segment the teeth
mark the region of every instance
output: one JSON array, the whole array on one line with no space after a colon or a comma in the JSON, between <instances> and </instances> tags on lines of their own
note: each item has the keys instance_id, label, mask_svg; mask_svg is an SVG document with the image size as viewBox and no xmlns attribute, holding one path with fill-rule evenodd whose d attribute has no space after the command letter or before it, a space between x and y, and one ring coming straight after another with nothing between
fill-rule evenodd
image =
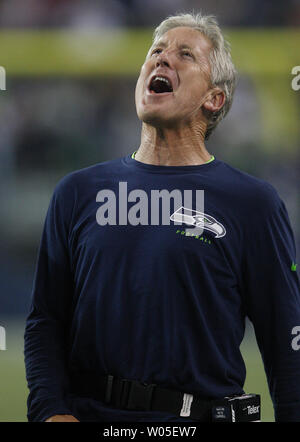
<instances>
[{"instance_id":1,"label":"teeth","mask_svg":"<svg viewBox=\"0 0 300 442\"><path fill-rule=\"evenodd\" d=\"M170 86L170 84L169 80L163 77L157 76L154 78L154 81L157 80L163 81L164 82Z\"/></svg>"}]
</instances>

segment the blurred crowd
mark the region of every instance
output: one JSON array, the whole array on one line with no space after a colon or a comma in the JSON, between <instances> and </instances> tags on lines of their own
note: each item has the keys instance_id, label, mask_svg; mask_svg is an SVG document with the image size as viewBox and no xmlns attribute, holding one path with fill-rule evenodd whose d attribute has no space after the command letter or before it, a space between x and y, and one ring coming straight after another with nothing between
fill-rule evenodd
<instances>
[{"instance_id":1,"label":"blurred crowd","mask_svg":"<svg viewBox=\"0 0 300 442\"><path fill-rule=\"evenodd\" d=\"M11 27L67 27L136 26L152 26L160 21L167 15L180 11L200 10L205 13L217 14L223 26L297 26L300 22L300 0L199 0L108 0L28 0L24 1L16 0L1 0L0 5L0 26Z\"/></svg>"}]
</instances>

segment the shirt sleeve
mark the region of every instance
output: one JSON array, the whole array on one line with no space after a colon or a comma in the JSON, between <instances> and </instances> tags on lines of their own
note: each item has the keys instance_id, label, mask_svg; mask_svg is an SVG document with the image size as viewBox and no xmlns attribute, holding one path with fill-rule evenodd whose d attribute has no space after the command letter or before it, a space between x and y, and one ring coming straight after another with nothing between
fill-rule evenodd
<instances>
[{"instance_id":1,"label":"shirt sleeve","mask_svg":"<svg viewBox=\"0 0 300 442\"><path fill-rule=\"evenodd\" d=\"M66 403L65 397L68 391L67 358L66 348L67 344L67 333L70 317L72 290L72 279L68 247L68 237L74 205L72 193L62 181L54 191L46 217L39 249L36 269L32 293L31 307L26 322L24 341L24 351L26 372L29 394L27 402L28 410L27 416L29 421L44 421L49 417L56 414L71 414Z\"/></svg>"},{"instance_id":2,"label":"shirt sleeve","mask_svg":"<svg viewBox=\"0 0 300 442\"><path fill-rule=\"evenodd\" d=\"M293 348L292 341L294 337L292 331L296 326L300 326L300 300L299 279L295 270L296 256L295 243L287 211L284 204L273 187L271 186L258 195L256 208L248 219L247 231L245 244L244 281L247 315L253 324L257 341L262 357L266 374L271 397L273 402L276 421L300 421L300 350Z\"/></svg>"}]
</instances>

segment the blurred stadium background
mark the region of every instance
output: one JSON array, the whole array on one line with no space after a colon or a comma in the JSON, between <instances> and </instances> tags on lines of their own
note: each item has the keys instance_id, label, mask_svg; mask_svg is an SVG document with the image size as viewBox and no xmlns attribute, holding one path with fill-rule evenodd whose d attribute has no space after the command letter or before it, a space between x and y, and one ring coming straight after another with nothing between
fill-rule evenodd
<instances>
[{"instance_id":1,"label":"blurred stadium background","mask_svg":"<svg viewBox=\"0 0 300 442\"><path fill-rule=\"evenodd\" d=\"M287 207L295 235L298 254L300 249L299 202L300 139L299 135L300 93L291 89L292 67L300 64L300 0L225 0L153 0L149 1L129 0L94 1L90 0L1 0L0 5L0 65L6 69L6 91L0 91L0 226L1 237L0 258L0 325L6 328L6 351L0 351L0 421L26 421L26 403L27 393L23 357L23 337L25 320L29 305L37 251L46 210L54 187L58 180L68 172L133 152L139 146L140 124L135 113L134 90L138 72L150 43L152 30L165 16L178 12L194 10L216 15L232 46L233 58L240 73L238 85L232 109L208 142L208 150L220 159L268 181L275 186ZM263 367L251 324L248 323L242 349L247 368L246 391L262 394L262 421L274 421L273 412Z\"/></svg>"}]
</instances>

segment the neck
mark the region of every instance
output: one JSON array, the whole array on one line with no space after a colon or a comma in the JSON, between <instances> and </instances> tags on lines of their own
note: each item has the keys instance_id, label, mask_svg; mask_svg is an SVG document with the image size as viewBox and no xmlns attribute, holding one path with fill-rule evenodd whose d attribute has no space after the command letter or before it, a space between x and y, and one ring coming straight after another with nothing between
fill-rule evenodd
<instances>
[{"instance_id":1,"label":"neck","mask_svg":"<svg viewBox=\"0 0 300 442\"><path fill-rule=\"evenodd\" d=\"M204 140L206 127L199 125L196 127L190 126L186 126L179 128L157 128L143 122L141 138L141 143L135 157L136 160L147 164L172 166L199 165L203 164L210 160L211 156L205 147Z\"/></svg>"}]
</instances>

